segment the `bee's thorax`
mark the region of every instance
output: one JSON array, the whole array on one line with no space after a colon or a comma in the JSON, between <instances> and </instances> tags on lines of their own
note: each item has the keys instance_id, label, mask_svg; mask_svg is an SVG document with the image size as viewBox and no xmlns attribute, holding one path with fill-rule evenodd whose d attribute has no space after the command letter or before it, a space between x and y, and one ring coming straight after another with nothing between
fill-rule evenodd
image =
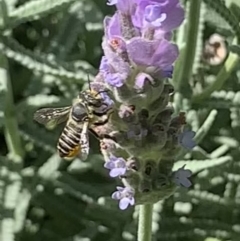
<instances>
[{"instance_id":1,"label":"bee's thorax","mask_svg":"<svg viewBox=\"0 0 240 241\"><path fill-rule=\"evenodd\" d=\"M85 120L87 117L88 119L88 111L86 107L83 103L77 103L73 105L71 113L71 117L77 122L81 122Z\"/></svg>"}]
</instances>

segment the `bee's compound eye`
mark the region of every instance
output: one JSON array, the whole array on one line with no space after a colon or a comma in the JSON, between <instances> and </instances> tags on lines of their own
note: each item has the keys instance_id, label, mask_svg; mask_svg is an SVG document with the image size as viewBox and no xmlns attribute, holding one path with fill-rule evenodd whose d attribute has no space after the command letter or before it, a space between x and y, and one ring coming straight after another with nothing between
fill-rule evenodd
<instances>
[{"instance_id":1,"label":"bee's compound eye","mask_svg":"<svg viewBox=\"0 0 240 241\"><path fill-rule=\"evenodd\" d=\"M72 117L74 120L79 122L85 120L87 117L88 119L88 113L87 113L85 108L81 105L78 104L78 105L73 106L72 111Z\"/></svg>"},{"instance_id":2,"label":"bee's compound eye","mask_svg":"<svg viewBox=\"0 0 240 241\"><path fill-rule=\"evenodd\" d=\"M96 99L98 98L92 98L90 99L89 100L89 104L95 107L101 107L102 103L102 102L101 98Z\"/></svg>"}]
</instances>

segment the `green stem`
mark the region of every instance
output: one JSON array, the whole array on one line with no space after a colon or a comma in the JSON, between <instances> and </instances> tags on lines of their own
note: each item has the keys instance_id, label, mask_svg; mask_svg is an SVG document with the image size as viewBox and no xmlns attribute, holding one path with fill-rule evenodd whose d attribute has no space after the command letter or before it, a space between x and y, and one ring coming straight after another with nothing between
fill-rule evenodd
<instances>
[{"instance_id":1,"label":"green stem","mask_svg":"<svg viewBox=\"0 0 240 241\"><path fill-rule=\"evenodd\" d=\"M198 103L205 99L207 99L213 92L221 89L225 82L230 76L232 72L236 67L239 62L239 57L237 54L231 53L230 53L227 59L224 64L223 68L220 71L216 77L215 81L205 89L202 93L195 96L192 98L193 103Z\"/></svg>"},{"instance_id":2,"label":"green stem","mask_svg":"<svg viewBox=\"0 0 240 241\"><path fill-rule=\"evenodd\" d=\"M17 161L15 160L19 159L21 163L24 156L24 152L22 148L21 143L18 127L18 125L15 113L15 108L13 99L12 86L11 81L9 77L8 66L8 61L4 55L0 53L0 76L3 88L4 102L4 131L5 137L9 152L12 156L18 158L13 160Z\"/></svg>"},{"instance_id":3,"label":"green stem","mask_svg":"<svg viewBox=\"0 0 240 241\"><path fill-rule=\"evenodd\" d=\"M184 97L189 97L191 93L191 89L188 82L191 76L195 56L195 52L197 44L198 35L199 27L199 21L201 6L201 1L203 0L192 0L188 3L190 4L189 9L187 22L186 37L186 44L181 54L184 55L179 57L179 63L178 63L181 67L180 66L179 71L175 76L176 90L183 94Z\"/></svg>"},{"instance_id":4,"label":"green stem","mask_svg":"<svg viewBox=\"0 0 240 241\"><path fill-rule=\"evenodd\" d=\"M8 23L8 11L5 0L0 0L0 16L3 16L0 19L0 28L6 28Z\"/></svg>"},{"instance_id":5,"label":"green stem","mask_svg":"<svg viewBox=\"0 0 240 241\"><path fill-rule=\"evenodd\" d=\"M152 218L153 208L153 204L146 204L140 206L139 216L138 229L138 241L151 241L152 231Z\"/></svg>"}]
</instances>

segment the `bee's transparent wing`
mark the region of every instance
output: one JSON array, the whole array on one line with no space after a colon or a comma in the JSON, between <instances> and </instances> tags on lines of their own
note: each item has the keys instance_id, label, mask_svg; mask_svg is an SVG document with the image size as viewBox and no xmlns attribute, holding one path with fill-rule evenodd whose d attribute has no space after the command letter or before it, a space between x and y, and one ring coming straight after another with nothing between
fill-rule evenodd
<instances>
[{"instance_id":1,"label":"bee's transparent wing","mask_svg":"<svg viewBox=\"0 0 240 241\"><path fill-rule=\"evenodd\" d=\"M39 110L34 113L34 115L33 119L39 123L45 125L49 127L57 125L63 122L67 121L71 107L72 106L67 106L69 107L55 108L44 108Z\"/></svg>"},{"instance_id":2,"label":"bee's transparent wing","mask_svg":"<svg viewBox=\"0 0 240 241\"><path fill-rule=\"evenodd\" d=\"M80 159L84 161L85 160L86 160L89 154L89 139L88 130L89 122L84 122L82 128L82 130L80 138L80 142L81 150Z\"/></svg>"}]
</instances>

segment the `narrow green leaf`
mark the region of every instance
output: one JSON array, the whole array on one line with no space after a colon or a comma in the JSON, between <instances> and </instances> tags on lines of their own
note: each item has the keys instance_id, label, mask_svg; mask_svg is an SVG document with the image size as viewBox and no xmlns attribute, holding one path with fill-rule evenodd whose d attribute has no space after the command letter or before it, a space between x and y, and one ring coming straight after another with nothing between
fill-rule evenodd
<instances>
[{"instance_id":1,"label":"narrow green leaf","mask_svg":"<svg viewBox=\"0 0 240 241\"><path fill-rule=\"evenodd\" d=\"M77 0L31 0L10 12L9 16L10 20L10 24L11 28L12 28L19 24L27 21L36 20L46 15L55 11L61 11L61 9L65 8L70 4L76 1Z\"/></svg>"},{"instance_id":2,"label":"narrow green leaf","mask_svg":"<svg viewBox=\"0 0 240 241\"><path fill-rule=\"evenodd\" d=\"M213 159L199 160L194 160L188 161L184 160L176 162L173 169L176 170L180 168L185 165L186 165L186 168L188 168L194 173L196 173L200 171L214 167L216 167L226 163L233 160L231 156L225 156L223 157Z\"/></svg>"},{"instance_id":3,"label":"narrow green leaf","mask_svg":"<svg viewBox=\"0 0 240 241\"><path fill-rule=\"evenodd\" d=\"M181 68L179 68L179 72L175 74L177 80L174 81L177 92L178 91L185 97L190 97L191 93L191 89L189 83L190 78L192 73L193 63L194 63L196 46L197 46L198 33L200 30L199 26L200 18L201 4L202 0L195 0L189 2L189 9L187 18L186 37L186 42L185 49L182 53L183 57L180 56L181 62Z\"/></svg>"},{"instance_id":4,"label":"narrow green leaf","mask_svg":"<svg viewBox=\"0 0 240 241\"><path fill-rule=\"evenodd\" d=\"M32 70L60 77L63 77L67 79L73 79L81 81L82 79L86 79L86 73L78 69L73 66L68 65L51 60L52 56L42 54L40 55L33 52L25 48L18 43L14 39L10 38L5 38L1 37L0 40L0 51L2 51L5 56L16 61L17 62L29 69Z\"/></svg>"}]
</instances>

